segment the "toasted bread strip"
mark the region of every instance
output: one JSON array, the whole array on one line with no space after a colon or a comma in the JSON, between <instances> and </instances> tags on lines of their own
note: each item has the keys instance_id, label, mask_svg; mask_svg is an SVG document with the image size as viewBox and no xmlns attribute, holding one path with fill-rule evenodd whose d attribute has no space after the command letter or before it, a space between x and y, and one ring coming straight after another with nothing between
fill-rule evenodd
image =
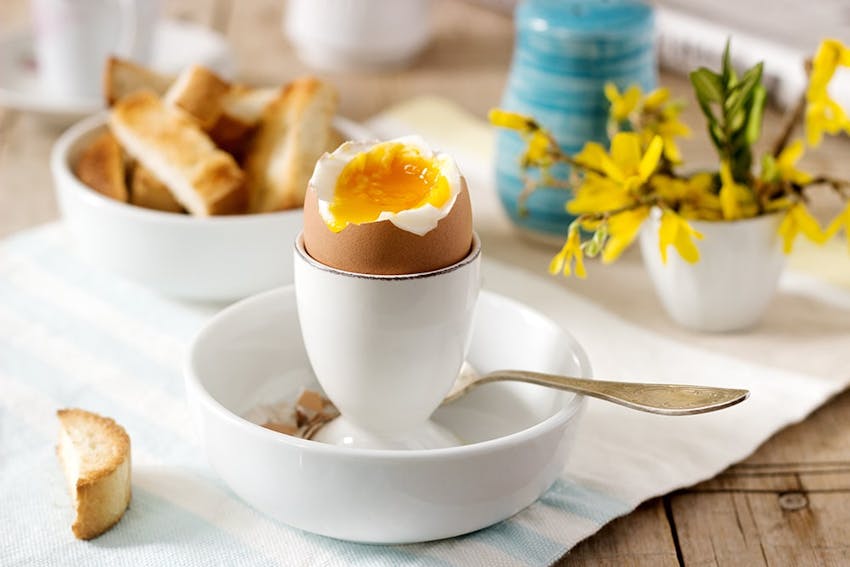
<instances>
[{"instance_id":1,"label":"toasted bread strip","mask_svg":"<svg viewBox=\"0 0 850 567\"><path fill-rule=\"evenodd\" d=\"M123 153L117 141L111 133L105 131L96 137L89 146L85 148L74 167L75 174L84 183L101 194L119 201L126 202L128 198L128 191L125 180L125 170Z\"/></svg>"},{"instance_id":2,"label":"toasted bread strip","mask_svg":"<svg viewBox=\"0 0 850 567\"><path fill-rule=\"evenodd\" d=\"M170 76L161 74L126 60L115 57L109 57L105 64L103 78L103 89L104 97L108 106L112 106L119 100L127 95L140 90L151 90L160 95L164 94L175 79Z\"/></svg>"},{"instance_id":3,"label":"toasted bread strip","mask_svg":"<svg viewBox=\"0 0 850 567\"><path fill-rule=\"evenodd\" d=\"M210 136L219 147L232 154L238 159L242 158L251 136L269 103L282 93L282 88L268 88L254 89L240 85L233 85L222 99L222 112L218 119L209 131Z\"/></svg>"},{"instance_id":4,"label":"toasted bread strip","mask_svg":"<svg viewBox=\"0 0 850 567\"><path fill-rule=\"evenodd\" d=\"M317 79L309 77L294 81L266 108L245 160L246 175L251 192L249 208L250 212L266 212L298 207L302 206L308 182L316 161L327 148L331 129L331 121L336 109L337 95L333 88Z\"/></svg>"},{"instance_id":5,"label":"toasted bread strip","mask_svg":"<svg viewBox=\"0 0 850 567\"><path fill-rule=\"evenodd\" d=\"M166 185L161 182L148 170L137 164L133 169L131 176L130 203L146 208L167 212L181 213L185 211L183 207L174 197Z\"/></svg>"},{"instance_id":6,"label":"toasted bread strip","mask_svg":"<svg viewBox=\"0 0 850 567\"><path fill-rule=\"evenodd\" d=\"M231 155L216 148L210 139L191 118L168 108L152 91L140 91L121 99L112 109L109 120L113 133L128 153L170 189L175 198L192 214L202 216L244 212L246 201L243 173Z\"/></svg>"},{"instance_id":7,"label":"toasted bread strip","mask_svg":"<svg viewBox=\"0 0 850 567\"><path fill-rule=\"evenodd\" d=\"M129 503L131 496L131 465L130 440L125 430L113 420L79 409L64 409L57 412L60 423L60 435L57 451L74 504L76 516L71 530L78 539L91 539L105 532L120 520Z\"/></svg>"},{"instance_id":8,"label":"toasted bread strip","mask_svg":"<svg viewBox=\"0 0 850 567\"><path fill-rule=\"evenodd\" d=\"M198 65L194 65L185 69L178 77L168 90L164 98L166 104L181 109L195 119L203 130L208 131L213 127L223 112L223 99L230 88L229 84L211 71Z\"/></svg>"},{"instance_id":9,"label":"toasted bread strip","mask_svg":"<svg viewBox=\"0 0 850 567\"><path fill-rule=\"evenodd\" d=\"M222 100L223 112L234 119L249 125L256 125L261 119L265 110L272 101L279 97L284 90L284 87L253 88L243 85L233 85Z\"/></svg>"}]
</instances>

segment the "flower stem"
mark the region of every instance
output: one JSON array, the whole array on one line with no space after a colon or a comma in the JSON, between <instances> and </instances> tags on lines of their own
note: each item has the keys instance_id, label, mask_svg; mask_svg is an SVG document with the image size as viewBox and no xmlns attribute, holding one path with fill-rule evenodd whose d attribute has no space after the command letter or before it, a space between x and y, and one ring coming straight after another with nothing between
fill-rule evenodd
<instances>
[{"instance_id":1,"label":"flower stem","mask_svg":"<svg viewBox=\"0 0 850 567\"><path fill-rule=\"evenodd\" d=\"M807 99L806 98L806 89L804 89L793 108L784 116L783 126L778 137L775 141L772 148L772 156L777 157L785 149L796 127L802 119L805 111ZM812 59L807 59L804 64L807 79L810 77L812 68Z\"/></svg>"},{"instance_id":2,"label":"flower stem","mask_svg":"<svg viewBox=\"0 0 850 567\"><path fill-rule=\"evenodd\" d=\"M802 120L806 105L806 94L804 90L791 111L787 112L784 118L783 126L779 134L772 147L771 153L774 157L778 157L787 145L798 123Z\"/></svg>"}]
</instances>

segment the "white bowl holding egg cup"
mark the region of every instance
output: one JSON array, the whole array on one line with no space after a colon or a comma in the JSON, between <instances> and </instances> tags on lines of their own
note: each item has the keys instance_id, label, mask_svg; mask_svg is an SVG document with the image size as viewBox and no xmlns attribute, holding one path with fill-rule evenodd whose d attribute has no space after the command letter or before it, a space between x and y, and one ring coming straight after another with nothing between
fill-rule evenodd
<instances>
[{"instance_id":1,"label":"white bowl holding egg cup","mask_svg":"<svg viewBox=\"0 0 850 567\"><path fill-rule=\"evenodd\" d=\"M334 446L277 433L240 417L258 405L295 398L302 387L318 389L302 340L293 286L251 297L225 309L209 321L191 345L185 371L187 397L211 466L237 495L258 510L289 525L326 536L359 542L389 544L418 542L456 536L486 527L511 516L535 501L564 471L585 403L583 396L521 383L491 383L436 411L433 420L465 440L466 446L428 450L371 450ZM547 317L514 301L483 291L478 300L468 361L481 372L511 368L589 377L592 373L586 355L573 338Z\"/></svg>"},{"instance_id":2,"label":"white bowl holding egg cup","mask_svg":"<svg viewBox=\"0 0 850 567\"><path fill-rule=\"evenodd\" d=\"M219 302L230 301L293 282L290 246L302 228L302 209L270 213L209 217L205 218L146 209L105 197L80 181L72 170L83 149L106 128L107 115L103 113L82 120L63 133L51 149L50 167L60 211L79 254L93 265L115 273L165 295L187 300ZM367 137L365 130L346 120L337 118L333 124L345 137L358 138Z\"/></svg>"},{"instance_id":3,"label":"white bowl holding egg cup","mask_svg":"<svg viewBox=\"0 0 850 567\"><path fill-rule=\"evenodd\" d=\"M348 272L319 263L306 252L302 235L296 241L294 257L298 315L306 349L319 383L343 415L324 432L322 440L339 444L380 448L434 448L454 445L460 442L430 422L429 418L454 383L468 351L474 310L480 285L480 240L473 234L471 249L464 259L443 268L429 272L398 275L378 275Z\"/></svg>"}]
</instances>

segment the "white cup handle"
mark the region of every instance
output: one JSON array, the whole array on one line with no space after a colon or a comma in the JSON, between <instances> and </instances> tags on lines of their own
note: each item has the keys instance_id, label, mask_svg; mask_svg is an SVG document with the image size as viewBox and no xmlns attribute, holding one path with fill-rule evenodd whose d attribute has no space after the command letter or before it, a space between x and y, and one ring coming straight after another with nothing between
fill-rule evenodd
<instances>
[{"instance_id":1,"label":"white cup handle","mask_svg":"<svg viewBox=\"0 0 850 567\"><path fill-rule=\"evenodd\" d=\"M117 0L120 12L119 33L119 40L115 48L116 53L123 57L132 58L135 52L137 45L137 28L138 26L136 4L137 0Z\"/></svg>"}]
</instances>

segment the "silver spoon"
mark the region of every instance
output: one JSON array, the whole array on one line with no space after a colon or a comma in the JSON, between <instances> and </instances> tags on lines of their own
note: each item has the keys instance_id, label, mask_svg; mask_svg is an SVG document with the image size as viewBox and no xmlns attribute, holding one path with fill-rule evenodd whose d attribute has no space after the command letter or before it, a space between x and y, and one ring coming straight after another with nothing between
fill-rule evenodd
<instances>
[{"instance_id":1,"label":"silver spoon","mask_svg":"<svg viewBox=\"0 0 850 567\"><path fill-rule=\"evenodd\" d=\"M518 370L498 370L481 376L470 364L465 362L457 379L442 403L454 401L479 385L500 381L519 381L573 392L604 400L644 412L666 415L689 415L710 412L726 408L744 401L750 395L748 390L688 385L621 382L578 378Z\"/></svg>"},{"instance_id":2,"label":"silver spoon","mask_svg":"<svg viewBox=\"0 0 850 567\"><path fill-rule=\"evenodd\" d=\"M736 405L749 397L749 390L688 385L621 382L578 378L519 370L498 370L481 376L468 362L464 362L459 375L441 404L457 400L474 388L483 384L500 381L519 381L558 389L597 398L640 411L671 416L690 415L715 411ZM329 416L312 423L302 436L307 439L312 439L318 431L336 416Z\"/></svg>"}]
</instances>

